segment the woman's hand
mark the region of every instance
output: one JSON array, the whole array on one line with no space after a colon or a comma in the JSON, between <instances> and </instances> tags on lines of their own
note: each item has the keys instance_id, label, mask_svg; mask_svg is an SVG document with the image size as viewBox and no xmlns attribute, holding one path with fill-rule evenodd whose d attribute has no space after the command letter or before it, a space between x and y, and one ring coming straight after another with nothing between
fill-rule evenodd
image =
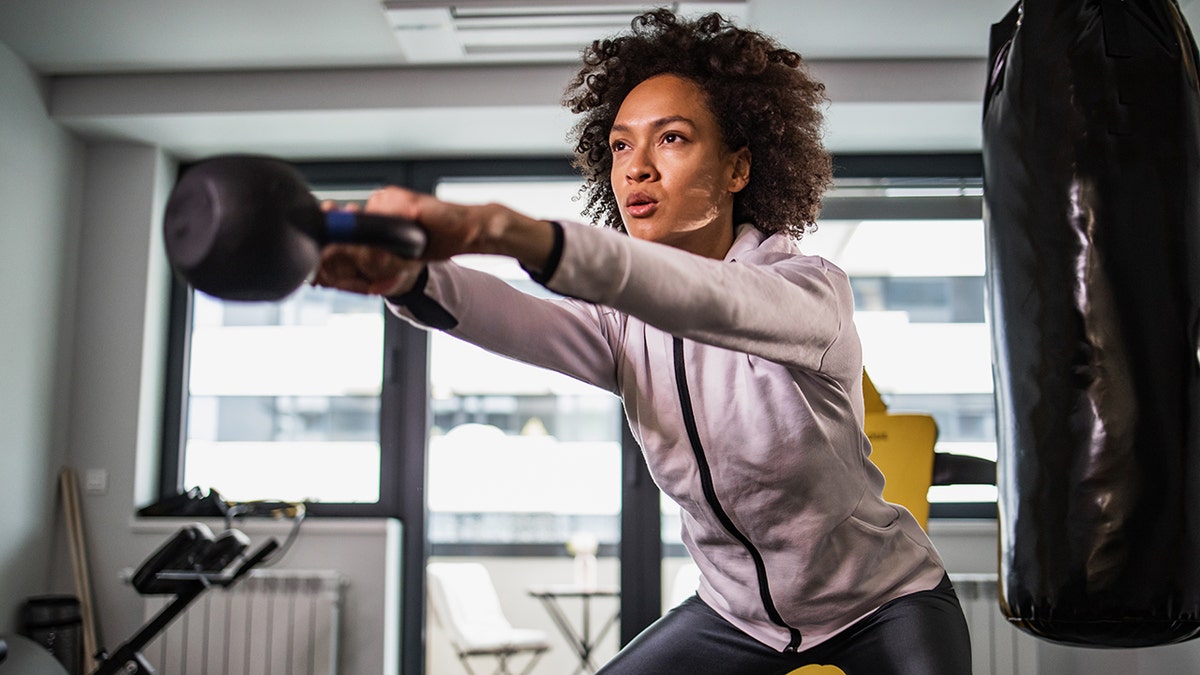
<instances>
[{"instance_id":1,"label":"woman's hand","mask_svg":"<svg viewBox=\"0 0 1200 675\"><path fill-rule=\"evenodd\" d=\"M362 294L389 297L399 295L411 289L425 264L424 262L405 259L394 255L385 250L364 245L346 244L333 244L322 249L320 262L312 284Z\"/></svg>"},{"instance_id":2,"label":"woman's hand","mask_svg":"<svg viewBox=\"0 0 1200 675\"><path fill-rule=\"evenodd\" d=\"M419 223L427 232L427 244L421 261L406 260L381 249L366 246L343 244L327 246L323 251L314 284L360 293L392 296L410 290L426 261L447 259L456 255L470 253L507 255L517 259L531 269L542 269L553 246L553 230L549 223L533 219L496 204L468 206L441 201L432 196L396 187L386 187L372 192L362 210L366 212L402 217ZM331 201L321 205L326 211L334 207ZM347 210L358 210L353 205Z\"/></svg>"},{"instance_id":3,"label":"woman's hand","mask_svg":"<svg viewBox=\"0 0 1200 675\"><path fill-rule=\"evenodd\" d=\"M325 287L362 294L389 297L401 294L411 289L424 266L424 262L402 258L380 248L357 244L330 244L321 249L320 261L312 282L316 286ZM320 207L327 212L339 208L334 201L323 201ZM347 211L356 212L361 211L355 203L340 208Z\"/></svg>"}]
</instances>

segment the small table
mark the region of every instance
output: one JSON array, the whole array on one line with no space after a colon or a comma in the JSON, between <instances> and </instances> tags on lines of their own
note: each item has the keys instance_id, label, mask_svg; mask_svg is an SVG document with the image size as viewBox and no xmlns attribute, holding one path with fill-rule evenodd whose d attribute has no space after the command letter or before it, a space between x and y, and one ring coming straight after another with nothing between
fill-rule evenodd
<instances>
[{"instance_id":1,"label":"small table","mask_svg":"<svg viewBox=\"0 0 1200 675\"><path fill-rule=\"evenodd\" d=\"M592 637L590 602L592 598L619 598L620 590L614 587L601 587L587 588L575 585L557 585L530 589L528 594L539 599L560 631L580 658L580 664L571 675L584 671L595 673L597 668L591 659L593 650L614 626L619 618L620 610L619 604L602 624L598 632ZM564 612L560 600L566 598L576 598L582 600L582 620L578 630Z\"/></svg>"}]
</instances>

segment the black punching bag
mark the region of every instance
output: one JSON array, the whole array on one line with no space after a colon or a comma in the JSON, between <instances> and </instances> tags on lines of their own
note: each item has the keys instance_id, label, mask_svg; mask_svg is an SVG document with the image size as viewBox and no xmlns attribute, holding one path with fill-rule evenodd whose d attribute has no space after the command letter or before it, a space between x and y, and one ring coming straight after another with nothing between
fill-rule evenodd
<instances>
[{"instance_id":1,"label":"black punching bag","mask_svg":"<svg viewBox=\"0 0 1200 675\"><path fill-rule=\"evenodd\" d=\"M1101 647L1139 647L1184 641L1200 634L1200 234L1200 118L1196 46L1176 4L1170 0L1028 0L993 27L983 125L989 304L995 374L999 452L1000 601L1011 623L1054 642Z\"/></svg>"}]
</instances>

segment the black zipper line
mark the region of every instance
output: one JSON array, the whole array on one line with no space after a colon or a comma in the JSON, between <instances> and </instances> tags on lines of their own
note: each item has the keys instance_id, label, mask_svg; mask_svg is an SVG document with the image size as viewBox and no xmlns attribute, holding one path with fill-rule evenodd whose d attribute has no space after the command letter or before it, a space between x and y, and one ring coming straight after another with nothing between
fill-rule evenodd
<instances>
[{"instance_id":1,"label":"black zipper line","mask_svg":"<svg viewBox=\"0 0 1200 675\"><path fill-rule=\"evenodd\" d=\"M761 554L747 536L741 532L724 509L716 494L710 468L700 440L686 376L682 338L673 337L675 375L684 423L698 466L702 490L716 517L730 534L745 547L753 560L759 584L760 596L767 614L771 621L788 630L791 638L784 652L797 652L802 639L799 630L787 624L777 610L770 593L765 564Z\"/></svg>"}]
</instances>

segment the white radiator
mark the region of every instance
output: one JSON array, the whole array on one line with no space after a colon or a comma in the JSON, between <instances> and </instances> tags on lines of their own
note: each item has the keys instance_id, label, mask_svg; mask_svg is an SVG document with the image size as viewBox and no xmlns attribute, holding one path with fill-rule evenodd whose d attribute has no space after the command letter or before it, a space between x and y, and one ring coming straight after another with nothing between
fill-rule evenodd
<instances>
[{"instance_id":1,"label":"white radiator","mask_svg":"<svg viewBox=\"0 0 1200 675\"><path fill-rule=\"evenodd\" d=\"M159 672L175 675L337 675L340 618L346 578L334 571L254 570L229 589L215 588L204 593L195 601L143 650L143 654ZM145 603L146 619L152 618L170 600L170 596L148 596Z\"/></svg>"},{"instance_id":2,"label":"white radiator","mask_svg":"<svg viewBox=\"0 0 1200 675\"><path fill-rule=\"evenodd\" d=\"M1037 649L1039 640L1013 627L1004 616L999 607L997 578L995 574L952 574L951 577L966 617L971 637L973 669L974 675L1038 675Z\"/></svg>"}]
</instances>

